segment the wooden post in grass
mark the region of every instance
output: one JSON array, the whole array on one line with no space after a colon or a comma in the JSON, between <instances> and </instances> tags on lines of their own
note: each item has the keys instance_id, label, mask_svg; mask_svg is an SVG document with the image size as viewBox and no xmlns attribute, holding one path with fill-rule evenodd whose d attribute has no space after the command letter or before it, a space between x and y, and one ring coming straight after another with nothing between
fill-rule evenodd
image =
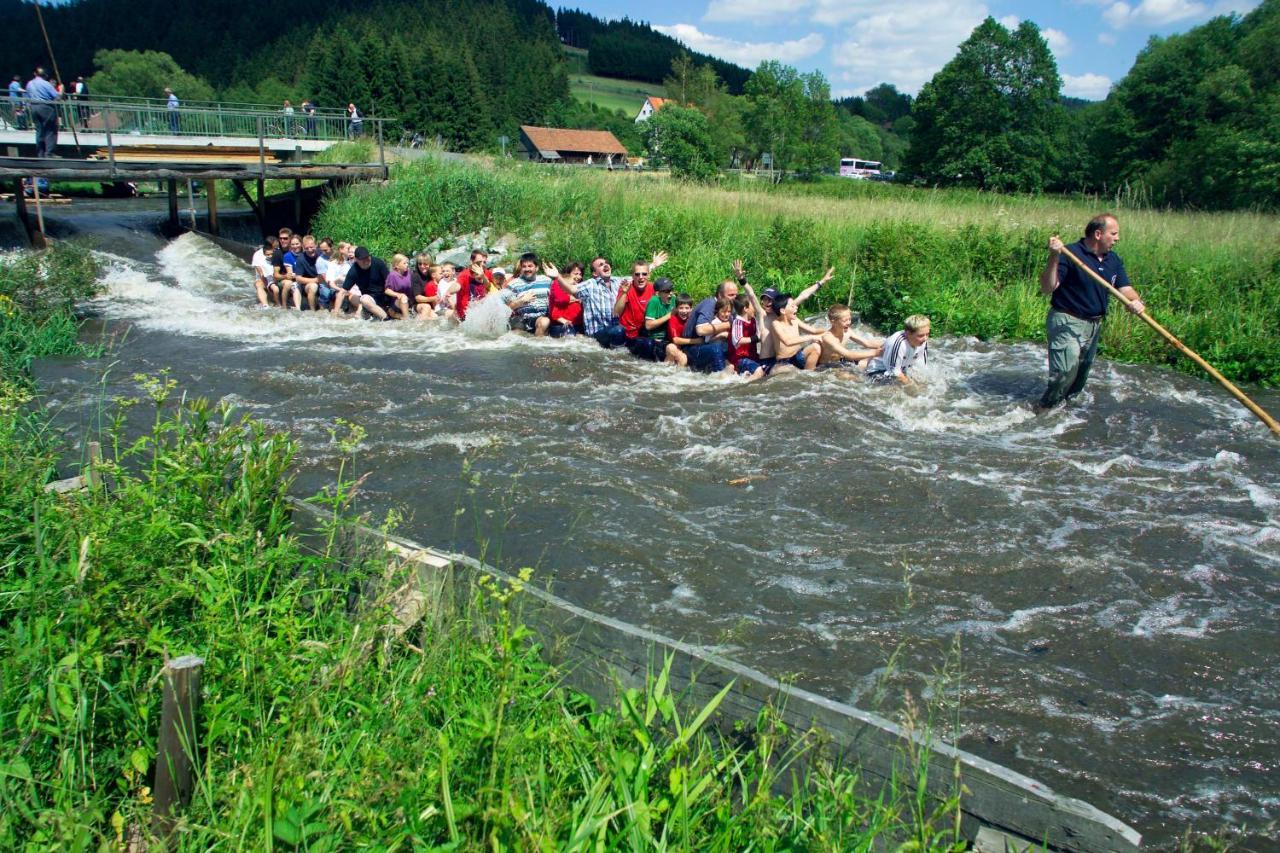
<instances>
[{"instance_id":1,"label":"wooden post in grass","mask_svg":"<svg viewBox=\"0 0 1280 853\"><path fill-rule=\"evenodd\" d=\"M102 484L102 476L98 469L102 459L101 444L96 441L90 441L87 446L88 460L84 474L85 483L90 488L96 488Z\"/></svg>"},{"instance_id":2,"label":"wooden post in grass","mask_svg":"<svg viewBox=\"0 0 1280 853\"><path fill-rule=\"evenodd\" d=\"M205 660L193 654L168 661L163 671L163 701L153 791L154 801L152 823L153 834L164 839L172 833L178 812L188 804L193 789L195 762L199 752L197 740L197 720L200 698L200 676Z\"/></svg>"}]
</instances>

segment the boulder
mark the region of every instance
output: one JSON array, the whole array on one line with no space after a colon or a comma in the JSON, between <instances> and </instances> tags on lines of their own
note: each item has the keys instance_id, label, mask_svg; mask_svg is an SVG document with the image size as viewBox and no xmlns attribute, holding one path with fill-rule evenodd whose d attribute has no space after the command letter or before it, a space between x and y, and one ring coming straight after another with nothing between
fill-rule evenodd
<instances>
[{"instance_id":1,"label":"boulder","mask_svg":"<svg viewBox=\"0 0 1280 853\"><path fill-rule=\"evenodd\" d=\"M470 255L472 250L469 245L461 245L442 252L438 252L435 256L435 263L439 264L448 263L452 263L456 267L461 269L467 266L470 261Z\"/></svg>"}]
</instances>

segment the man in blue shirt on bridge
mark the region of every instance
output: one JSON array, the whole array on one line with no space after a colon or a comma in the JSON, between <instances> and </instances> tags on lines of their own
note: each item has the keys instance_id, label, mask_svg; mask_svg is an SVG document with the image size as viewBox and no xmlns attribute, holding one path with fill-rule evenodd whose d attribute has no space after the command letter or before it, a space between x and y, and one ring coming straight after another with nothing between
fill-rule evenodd
<instances>
[{"instance_id":1,"label":"man in blue shirt on bridge","mask_svg":"<svg viewBox=\"0 0 1280 853\"><path fill-rule=\"evenodd\" d=\"M55 103L59 97L57 89L48 81L45 70L41 67L36 67L33 77L26 85L26 96L29 100L28 107L36 133L36 157L52 157L57 144L58 128L58 111Z\"/></svg>"},{"instance_id":2,"label":"man in blue shirt on bridge","mask_svg":"<svg viewBox=\"0 0 1280 853\"><path fill-rule=\"evenodd\" d=\"M1068 251L1113 285L1129 300L1129 310L1136 314L1142 313L1146 307L1130 283L1122 261L1112 250L1120 236L1118 220L1108 212L1096 216L1087 224L1084 238L1068 247L1056 235L1050 238L1048 260L1040 277L1041 293L1051 297L1051 306L1046 322L1048 340L1049 384L1035 409L1042 411L1053 407L1083 390L1096 354L1103 320L1105 316L1110 296L1108 291L1063 254Z\"/></svg>"}]
</instances>

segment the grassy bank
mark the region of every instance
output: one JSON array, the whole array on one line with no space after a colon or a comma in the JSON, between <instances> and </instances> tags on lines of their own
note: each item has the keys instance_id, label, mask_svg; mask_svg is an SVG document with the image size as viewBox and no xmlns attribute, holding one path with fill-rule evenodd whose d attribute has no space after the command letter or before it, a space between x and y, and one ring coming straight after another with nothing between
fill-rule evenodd
<instances>
[{"instance_id":1,"label":"grassy bank","mask_svg":"<svg viewBox=\"0 0 1280 853\"><path fill-rule=\"evenodd\" d=\"M529 244L557 260L605 254L619 266L663 247L672 253L665 273L693 294L706 294L727 274L732 258L744 257L756 280L797 290L829 264L838 266L838 278L819 296L817 307L848 299L870 321L888 330L910 313L928 313L938 332L1007 340L1042 340L1045 304L1036 284L1050 233L1075 239L1090 216L1116 200L1017 197L847 181L769 188L746 182L713 188L683 185L656 176L557 169L514 164L455 164L428 160L398 167L389 185L356 187L324 208L316 226L321 232L366 243L380 253L418 250L436 237L489 227L526 236ZM1155 317L1230 377L1280 385L1280 222L1267 215L1173 213L1120 207L1122 258ZM1104 330L1103 352L1109 358L1193 368L1135 319L1115 311Z\"/></svg>"},{"instance_id":2,"label":"grassy bank","mask_svg":"<svg viewBox=\"0 0 1280 853\"><path fill-rule=\"evenodd\" d=\"M706 713L679 711L660 674L645 692L629 692L619 708L599 708L561 688L511 606L513 590L490 584L477 592L470 609L441 629L424 624L399 639L385 640L389 603L360 593L396 585L387 564L341 566L299 548L286 502L294 444L229 410L199 401L176 404L177 390L165 376L139 377L137 399L121 401L104 436L103 485L59 497L43 491L60 455L43 415L28 406L29 386L9 372L0 378L0 537L6 558L0 571L0 847L85 849L154 844L149 821L161 692L156 677L165 659L191 653L205 658L198 776L192 803L179 822L179 844L186 849L408 847L555 849L676 847L685 850L763 848L862 849L905 841L915 849L949 849L957 844L958 802L932 803L894 787L868 799L851 772L818 759L813 736L787 730L768 710L743 725L733 745L712 739L703 729ZM81 252L5 259L0 280L21 281L33 270L92 270L92 258ZM319 498L344 525L358 472L348 460L334 489ZM349 453L360 441L359 429L338 423L331 440ZM39 325L41 313L10 297L11 321ZM46 352L77 353L74 321L63 335ZM125 418L150 425L135 439L123 427ZM29 348L5 356L20 364Z\"/></svg>"}]
</instances>

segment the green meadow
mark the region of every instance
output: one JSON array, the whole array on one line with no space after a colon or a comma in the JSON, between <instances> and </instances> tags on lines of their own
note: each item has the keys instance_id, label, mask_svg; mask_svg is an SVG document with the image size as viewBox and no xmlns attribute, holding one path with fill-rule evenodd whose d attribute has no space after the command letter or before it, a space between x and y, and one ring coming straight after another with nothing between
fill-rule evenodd
<instances>
[{"instance_id":1,"label":"green meadow","mask_svg":"<svg viewBox=\"0 0 1280 853\"><path fill-rule=\"evenodd\" d=\"M476 231L482 227L517 234L522 244L558 262L604 254L619 267L664 248L672 255L664 273L693 295L708 294L729 272L732 259L743 258L753 282L798 290L833 264L837 278L817 297L816 310L846 300L871 323L889 330L909 314L926 313L934 319L936 332L1005 341L1042 340L1046 304L1037 287L1051 233L1075 240L1092 214L1111 209L1121 222L1120 255L1154 317L1233 380L1280 385L1280 218L1256 213L1213 214L1149 209L1133 199L1002 195L965 190L939 190L834 178L775 186L746 177L711 186L678 183L661 175L579 170L482 160L451 164L429 159L397 167L387 185L352 187L324 206L315 231L365 243L379 253L417 251L438 236ZM1122 361L1172 365L1189 372L1197 371L1137 319L1113 310L1104 330L1103 355Z\"/></svg>"}]
</instances>

